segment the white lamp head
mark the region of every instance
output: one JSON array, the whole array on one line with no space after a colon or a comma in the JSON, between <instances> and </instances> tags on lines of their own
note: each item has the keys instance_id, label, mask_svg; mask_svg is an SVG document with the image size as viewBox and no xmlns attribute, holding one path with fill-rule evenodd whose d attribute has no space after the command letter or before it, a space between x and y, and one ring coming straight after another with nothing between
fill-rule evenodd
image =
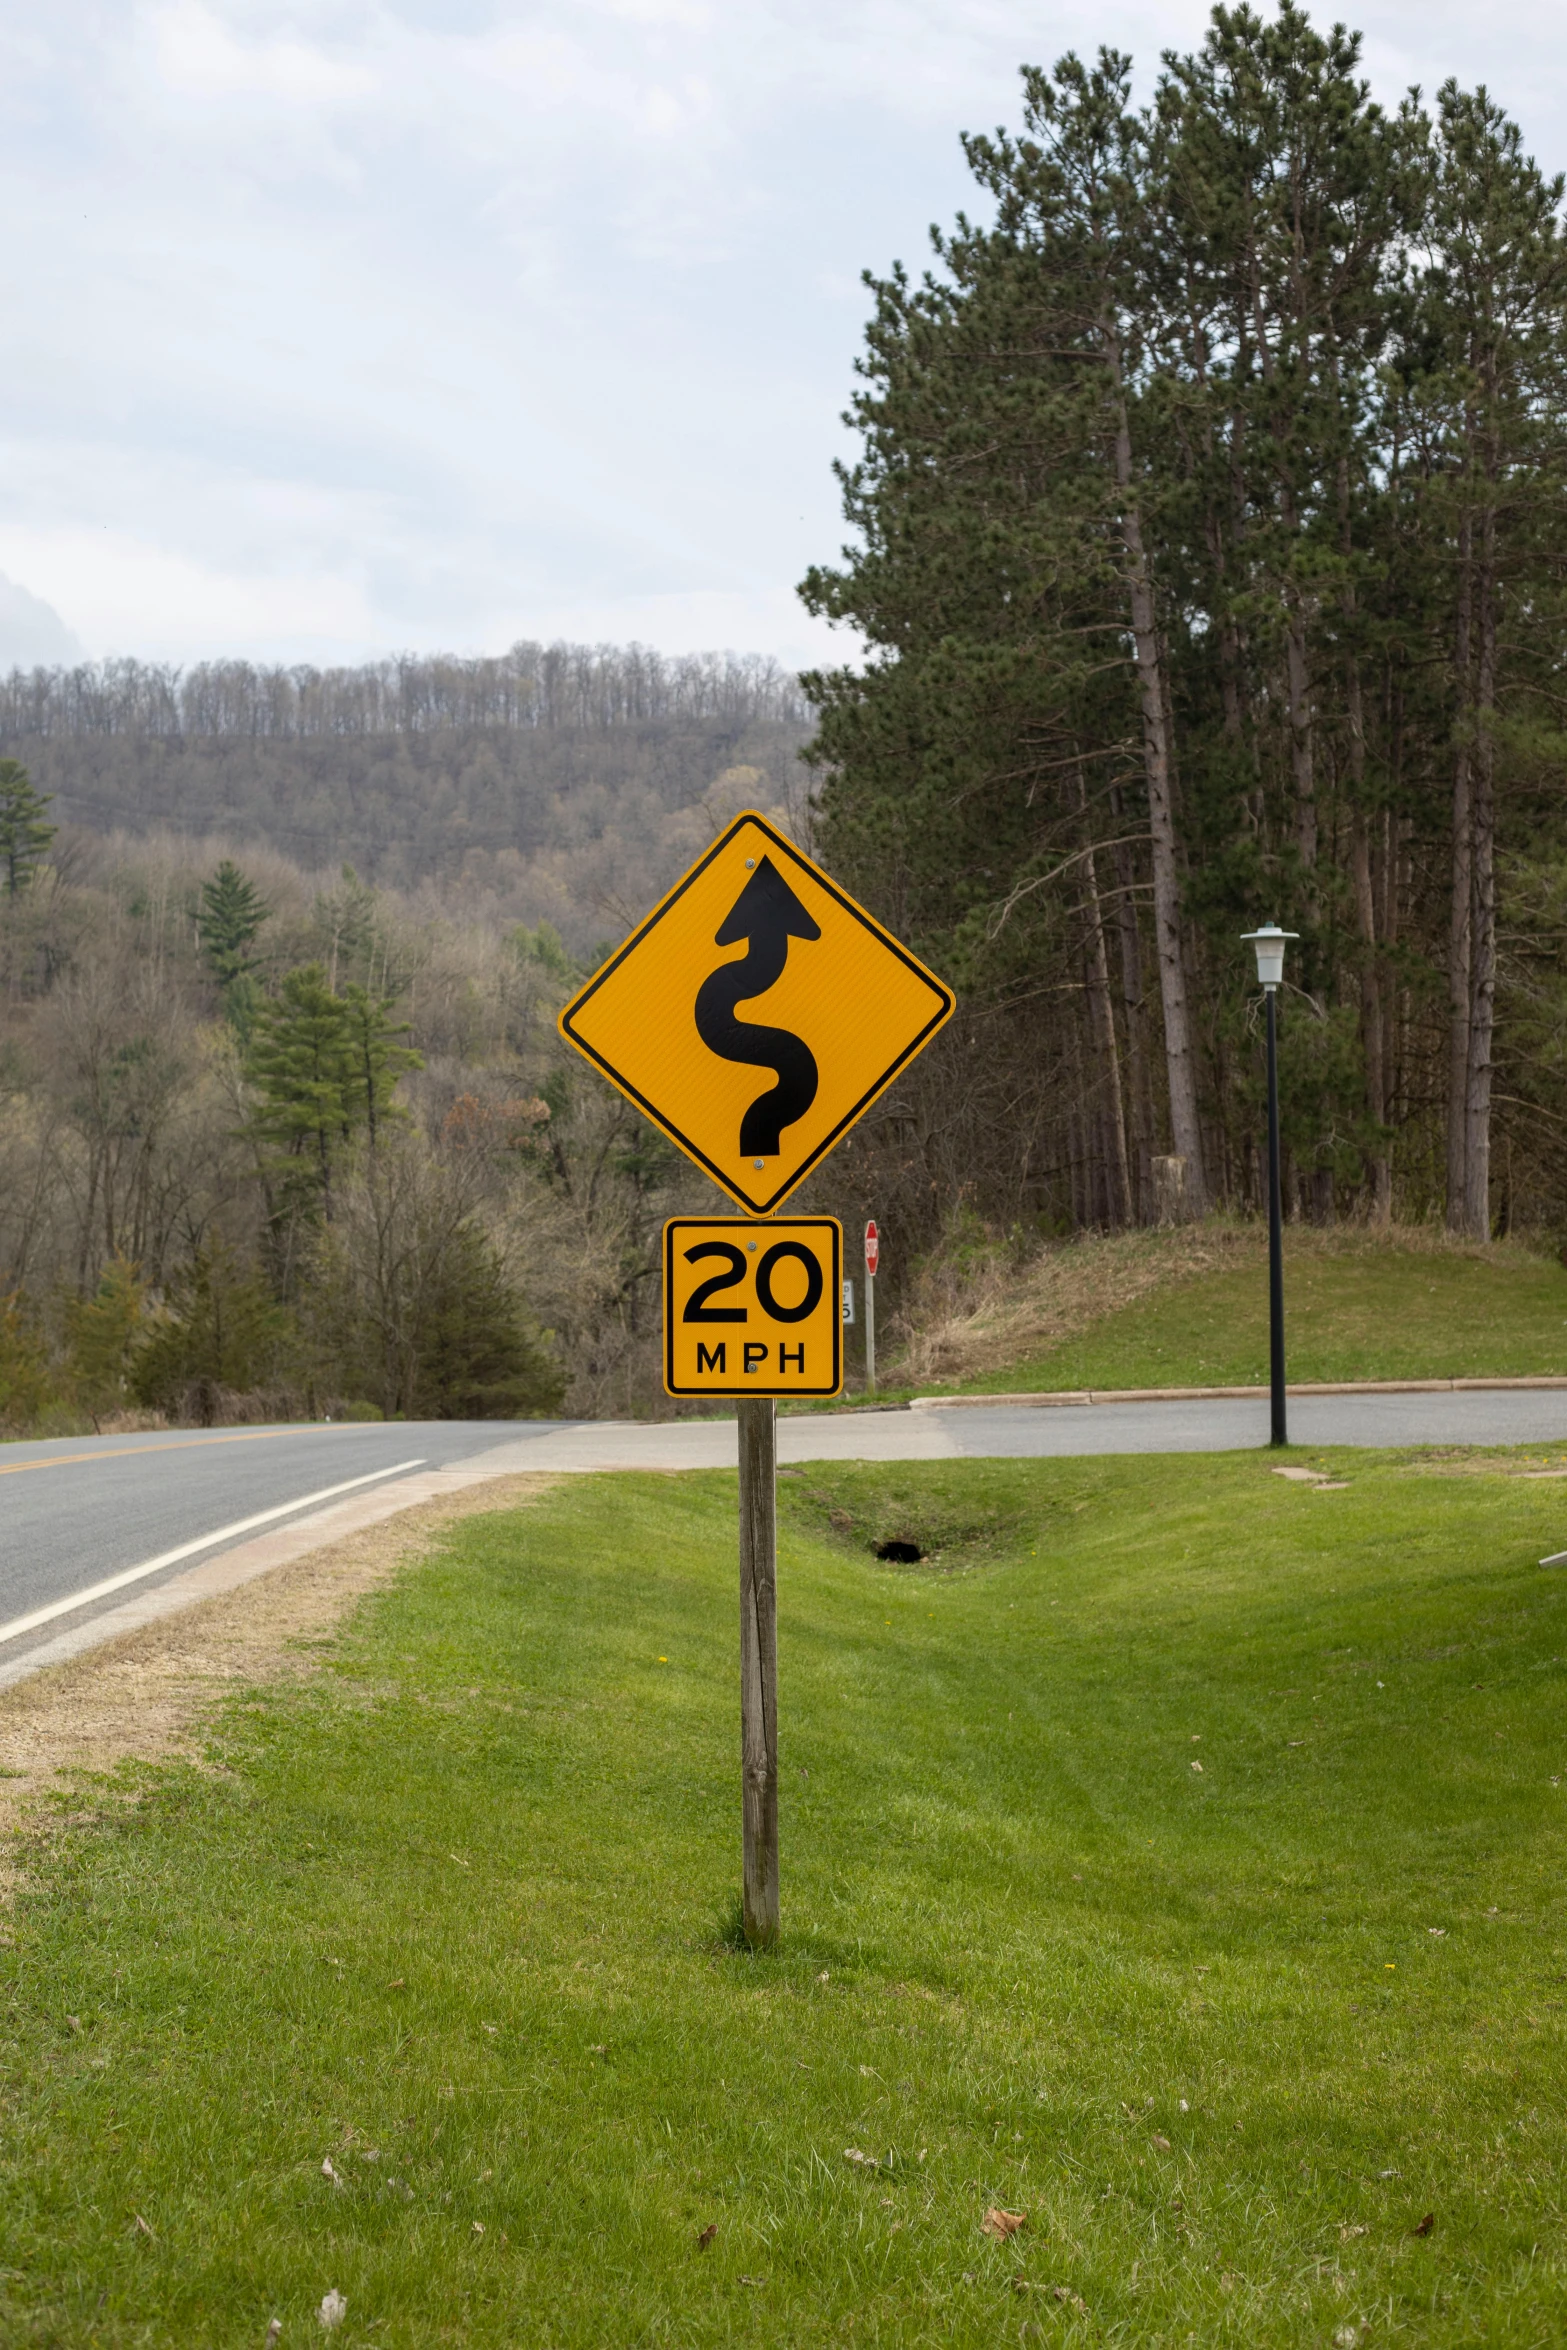
<instances>
[{"instance_id":1,"label":"white lamp head","mask_svg":"<svg viewBox=\"0 0 1567 2350\"><path fill-rule=\"evenodd\" d=\"M1284 931L1275 923L1270 923L1249 934L1244 934L1243 943L1253 944L1256 960L1258 981L1270 993L1281 984L1286 944L1300 935Z\"/></svg>"}]
</instances>

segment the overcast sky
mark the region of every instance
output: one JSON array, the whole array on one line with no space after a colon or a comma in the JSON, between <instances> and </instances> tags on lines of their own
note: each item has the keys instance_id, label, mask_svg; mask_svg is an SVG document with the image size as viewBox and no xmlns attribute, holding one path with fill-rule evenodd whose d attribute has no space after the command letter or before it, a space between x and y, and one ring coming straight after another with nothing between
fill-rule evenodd
<instances>
[{"instance_id":1,"label":"overcast sky","mask_svg":"<svg viewBox=\"0 0 1567 2350\"><path fill-rule=\"evenodd\" d=\"M1147 83L1160 47L1194 40L1207 12L1186 0L1070 0L1051 10L1011 0L300 0L0 0L0 178L7 232L0 412L0 663L69 654L344 660L397 648L498 650L521 635L767 651L798 663L832 643L798 608L794 582L843 538L831 468L867 302L859 271L923 257L928 226L968 200L958 132L1015 119L1016 66L1109 39L1134 51ZM1538 0L1380 0L1358 12L1377 92L1483 78L1517 115L1542 165L1567 164L1567 51L1560 9Z\"/></svg>"}]
</instances>

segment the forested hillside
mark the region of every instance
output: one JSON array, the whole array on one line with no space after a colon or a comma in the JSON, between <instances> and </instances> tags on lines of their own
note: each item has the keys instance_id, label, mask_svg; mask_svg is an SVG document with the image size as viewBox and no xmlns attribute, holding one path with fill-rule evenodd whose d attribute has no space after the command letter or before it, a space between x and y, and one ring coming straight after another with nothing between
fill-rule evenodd
<instances>
[{"instance_id":1,"label":"forested hillside","mask_svg":"<svg viewBox=\"0 0 1567 2350\"><path fill-rule=\"evenodd\" d=\"M583 970L552 929L437 916L346 871L312 877L275 853L215 841L63 831L15 762L0 764L0 1430L97 1426L137 1411L190 1421L352 1412L469 1417L666 1411L658 1380L657 1240L663 1216L714 1198L708 1184L558 1042L553 1015ZM712 836L700 808L687 849Z\"/></svg>"},{"instance_id":2,"label":"forested hillside","mask_svg":"<svg viewBox=\"0 0 1567 2350\"><path fill-rule=\"evenodd\" d=\"M905 1089L903 1123L876 1143L913 1211L956 1186L989 1215L1085 1226L1259 1200L1262 1136L1259 998L1239 935L1271 917L1294 932L1281 1040L1288 1202L1300 1215L1441 1216L1462 1235L1560 1219L1567 1168L1567 257L1560 178L1541 172L1483 90L1379 110L1359 74L1357 40L1285 4L1273 19L1221 6L1196 53L1168 57L1148 105L1133 106L1126 57L1026 71L1021 127L965 142L984 214L938 237L931 273L876 282L844 502L858 545L804 583L810 607L862 631L871 663L806 679L818 712L819 842L831 864L960 986L965 1009Z\"/></svg>"},{"instance_id":3,"label":"forested hillside","mask_svg":"<svg viewBox=\"0 0 1567 2350\"><path fill-rule=\"evenodd\" d=\"M642 911L649 880L673 878L694 840L689 812L725 774L740 771L729 799L777 806L798 792L796 753L809 730L809 712L795 681L766 660L725 656L662 657L644 649L519 645L498 659L407 658L333 672L206 663L183 671L128 661L0 678L0 753L22 762L60 820L100 832L213 834L275 850L307 869L351 863L364 878L469 918L549 923L578 951Z\"/></svg>"}]
</instances>

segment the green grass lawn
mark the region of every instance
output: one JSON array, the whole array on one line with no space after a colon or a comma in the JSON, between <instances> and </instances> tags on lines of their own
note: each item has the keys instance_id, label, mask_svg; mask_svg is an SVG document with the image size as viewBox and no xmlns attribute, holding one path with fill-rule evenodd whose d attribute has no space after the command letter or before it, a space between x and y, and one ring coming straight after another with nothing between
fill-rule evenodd
<instances>
[{"instance_id":1,"label":"green grass lawn","mask_svg":"<svg viewBox=\"0 0 1567 2350\"><path fill-rule=\"evenodd\" d=\"M235 1693L206 1767L150 1771L42 1841L10 1927L0 2070L0 2342L200 2350L322 2341L316 2310L329 2291L347 2299L339 2345L601 2345L1552 2344L1567 2336L1564 2087L1567 1578L1534 1562L1567 1542L1567 1486L1339 1455L1339 1492L1286 1485L1259 1455L810 1469L784 1481L780 1627L784 1942L774 1958L726 1942L738 1877L735 1487L726 1475L568 1480L528 1512L473 1519L321 1650L314 1679ZM920 1568L882 1568L867 1546L899 1532L934 1553ZM990 2208L1024 2215L1008 2242L982 2232Z\"/></svg>"},{"instance_id":2,"label":"green grass lawn","mask_svg":"<svg viewBox=\"0 0 1567 2350\"><path fill-rule=\"evenodd\" d=\"M1488 1255L1360 1247L1341 1254L1286 1247L1287 1375L1292 1382L1567 1374L1567 1270L1555 1259L1500 1248ZM1183 1385L1266 1384L1269 1370L1266 1266L1260 1263L1179 1281L1109 1315L1041 1356L961 1382L965 1391L1105 1389Z\"/></svg>"}]
</instances>

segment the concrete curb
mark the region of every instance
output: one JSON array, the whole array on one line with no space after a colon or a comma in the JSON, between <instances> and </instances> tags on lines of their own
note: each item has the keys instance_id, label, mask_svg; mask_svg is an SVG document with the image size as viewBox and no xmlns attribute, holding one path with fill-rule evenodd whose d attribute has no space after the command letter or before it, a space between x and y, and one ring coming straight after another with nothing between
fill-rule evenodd
<instances>
[{"instance_id":1,"label":"concrete curb","mask_svg":"<svg viewBox=\"0 0 1567 2350\"><path fill-rule=\"evenodd\" d=\"M911 1410L958 1408L1054 1408L1208 1400L1237 1400L1267 1398L1271 1390L1265 1385L1133 1389L1114 1391L1067 1391L915 1396L908 1405ZM1428 1393L1567 1390L1567 1375L1508 1378L1476 1378L1288 1384L1288 1396Z\"/></svg>"}]
</instances>

